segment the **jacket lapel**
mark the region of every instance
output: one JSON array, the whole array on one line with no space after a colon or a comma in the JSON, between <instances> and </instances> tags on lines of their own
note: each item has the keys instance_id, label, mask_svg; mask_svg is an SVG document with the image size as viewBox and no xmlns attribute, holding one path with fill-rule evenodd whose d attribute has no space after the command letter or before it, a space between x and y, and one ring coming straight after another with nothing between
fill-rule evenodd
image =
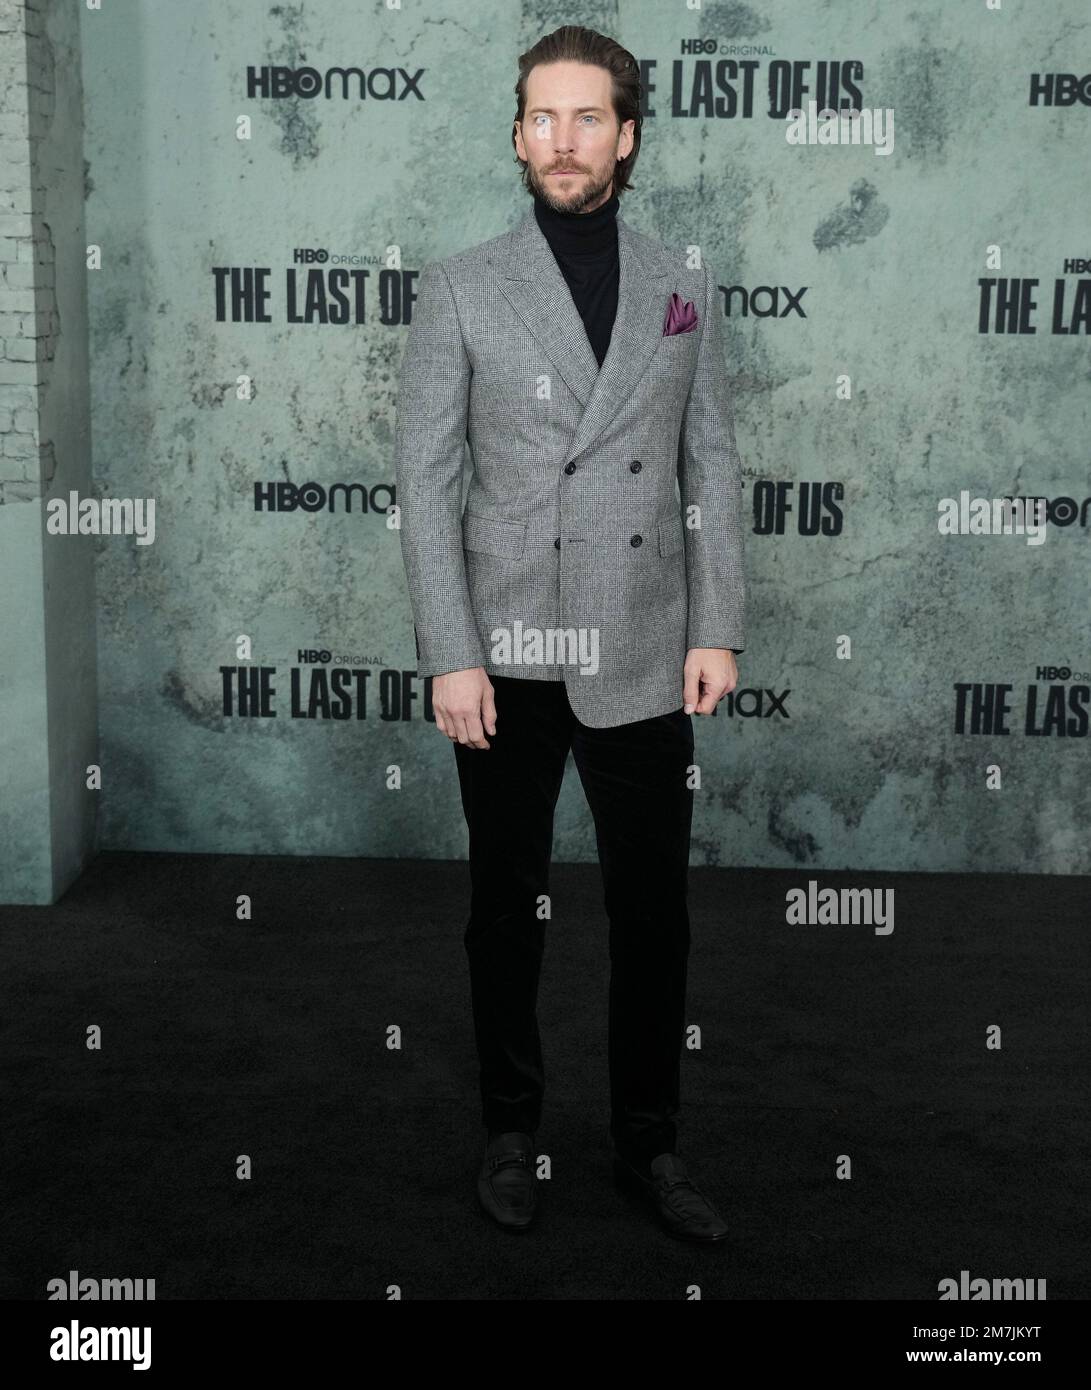
<instances>
[{"instance_id":1,"label":"jacket lapel","mask_svg":"<svg viewBox=\"0 0 1091 1390\"><path fill-rule=\"evenodd\" d=\"M586 449L629 398L662 340L662 329L668 306L667 262L641 242L641 237L617 216L619 267L618 305L609 347L600 369L580 316L552 250L538 225L532 208L489 258L499 286L515 312L584 407L567 452L570 460Z\"/></svg>"}]
</instances>

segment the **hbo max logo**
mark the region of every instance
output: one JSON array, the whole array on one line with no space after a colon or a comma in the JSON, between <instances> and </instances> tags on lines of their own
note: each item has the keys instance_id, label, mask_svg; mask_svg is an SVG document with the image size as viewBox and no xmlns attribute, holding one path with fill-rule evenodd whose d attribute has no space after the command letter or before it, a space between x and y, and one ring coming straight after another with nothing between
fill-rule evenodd
<instances>
[{"instance_id":1,"label":"hbo max logo","mask_svg":"<svg viewBox=\"0 0 1091 1390\"><path fill-rule=\"evenodd\" d=\"M1033 73L1031 77L1029 104L1033 106L1072 106L1079 102L1086 106L1091 106L1091 72L1081 78L1069 73L1045 74Z\"/></svg>"},{"instance_id":2,"label":"hbo max logo","mask_svg":"<svg viewBox=\"0 0 1091 1390\"><path fill-rule=\"evenodd\" d=\"M366 71L358 67L331 67L323 72L312 67L291 68L284 66L248 66L246 75L247 99L330 98L335 95L338 85L342 99L349 99L354 79L358 99L403 101L410 93L422 102L426 99L417 86L426 69L420 68L412 76L403 68L376 67Z\"/></svg>"}]
</instances>

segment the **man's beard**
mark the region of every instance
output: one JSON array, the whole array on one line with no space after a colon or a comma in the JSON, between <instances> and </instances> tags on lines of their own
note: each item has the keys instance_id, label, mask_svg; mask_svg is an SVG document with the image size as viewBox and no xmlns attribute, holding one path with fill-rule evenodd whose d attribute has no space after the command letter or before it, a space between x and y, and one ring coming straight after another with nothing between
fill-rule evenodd
<instances>
[{"instance_id":1,"label":"man's beard","mask_svg":"<svg viewBox=\"0 0 1091 1390\"><path fill-rule=\"evenodd\" d=\"M550 186L554 181L551 175L538 176L533 166L528 162L526 166L527 189L530 194L536 195L554 211L578 213L601 197L612 186L613 168L598 176L592 172L583 176L587 182L574 201L567 201L562 194L554 192Z\"/></svg>"}]
</instances>

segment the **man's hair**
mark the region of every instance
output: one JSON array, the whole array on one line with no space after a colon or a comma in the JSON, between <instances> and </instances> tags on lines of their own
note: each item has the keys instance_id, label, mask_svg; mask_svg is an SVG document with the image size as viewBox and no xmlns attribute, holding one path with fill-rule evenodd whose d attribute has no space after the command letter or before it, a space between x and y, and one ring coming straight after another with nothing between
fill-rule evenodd
<instances>
[{"instance_id":1,"label":"man's hair","mask_svg":"<svg viewBox=\"0 0 1091 1390\"><path fill-rule=\"evenodd\" d=\"M642 91L637 61L631 53L611 38L583 26L565 25L544 37L518 58L519 76L514 88L517 99L516 121L523 122L526 104L526 82L531 69L537 65L565 61L574 61L604 68L610 73L612 80L612 104L620 127L627 120L633 120L633 148L627 156L617 161L614 173L614 191L619 195L633 186L628 180L640 150L642 118L640 106ZM527 165L516 154L516 161L521 165L524 187L527 181ZM513 124L512 142L515 147L515 128Z\"/></svg>"}]
</instances>

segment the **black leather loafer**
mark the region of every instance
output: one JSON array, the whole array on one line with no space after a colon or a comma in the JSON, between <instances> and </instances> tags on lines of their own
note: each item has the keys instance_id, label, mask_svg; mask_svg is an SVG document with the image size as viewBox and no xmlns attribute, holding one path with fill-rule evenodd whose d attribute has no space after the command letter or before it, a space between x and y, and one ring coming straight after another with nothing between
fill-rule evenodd
<instances>
[{"instance_id":1,"label":"black leather loafer","mask_svg":"<svg viewBox=\"0 0 1091 1390\"><path fill-rule=\"evenodd\" d=\"M520 1231L528 1229L534 1219L537 1209L537 1181L534 1168L534 1145L531 1135L519 1132L506 1132L496 1136L487 1146L477 1183L479 1197L482 1207L496 1222L507 1230Z\"/></svg>"},{"instance_id":2,"label":"black leather loafer","mask_svg":"<svg viewBox=\"0 0 1091 1390\"><path fill-rule=\"evenodd\" d=\"M680 1239L703 1243L723 1241L728 1236L728 1227L708 1198L689 1177L684 1162L675 1153L663 1153L652 1160L650 1180L617 1154L613 1161L615 1180L620 1188L649 1202L655 1209L661 1225L672 1235Z\"/></svg>"}]
</instances>

